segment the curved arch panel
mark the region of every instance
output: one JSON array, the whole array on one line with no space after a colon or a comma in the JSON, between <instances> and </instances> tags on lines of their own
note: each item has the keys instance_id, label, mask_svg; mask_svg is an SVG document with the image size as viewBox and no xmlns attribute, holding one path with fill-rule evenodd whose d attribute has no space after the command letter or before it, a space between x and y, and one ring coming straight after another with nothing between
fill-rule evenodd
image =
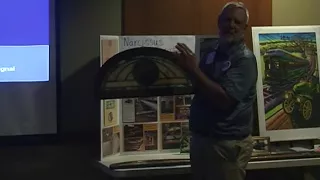
<instances>
[{"instance_id":1,"label":"curved arch panel","mask_svg":"<svg viewBox=\"0 0 320 180\"><path fill-rule=\"evenodd\" d=\"M163 49L148 47L142 47L138 48L135 48L118 53L109 59L100 69L98 75L98 82L97 82L100 99L127 98L136 97L159 96L181 95L186 94L192 94L193 92L190 79L188 79L184 71L174 63L174 57L172 53Z\"/></svg>"}]
</instances>

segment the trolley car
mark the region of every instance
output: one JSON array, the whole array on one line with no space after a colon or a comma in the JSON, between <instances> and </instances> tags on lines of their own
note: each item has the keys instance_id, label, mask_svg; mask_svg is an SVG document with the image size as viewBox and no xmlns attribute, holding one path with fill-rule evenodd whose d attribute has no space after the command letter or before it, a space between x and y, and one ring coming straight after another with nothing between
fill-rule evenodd
<instances>
[{"instance_id":1,"label":"trolley car","mask_svg":"<svg viewBox=\"0 0 320 180\"><path fill-rule=\"evenodd\" d=\"M268 51L263 55L265 67L265 84L271 85L284 85L290 83L290 84L298 80L302 77L308 74L309 68L309 61L307 60L294 55L284 50L280 49L273 49Z\"/></svg>"}]
</instances>

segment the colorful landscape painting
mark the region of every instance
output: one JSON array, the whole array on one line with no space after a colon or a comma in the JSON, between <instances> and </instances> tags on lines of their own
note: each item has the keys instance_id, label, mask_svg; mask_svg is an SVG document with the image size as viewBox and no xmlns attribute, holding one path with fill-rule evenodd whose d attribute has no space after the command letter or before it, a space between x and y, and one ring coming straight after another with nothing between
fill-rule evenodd
<instances>
[{"instance_id":1,"label":"colorful landscape painting","mask_svg":"<svg viewBox=\"0 0 320 180\"><path fill-rule=\"evenodd\" d=\"M320 104L319 72L318 67L317 49L316 36L315 32L299 32L295 33L262 33L258 34L260 55L259 59L260 77L262 78L263 92L257 92L259 93L263 93L265 117L265 127L267 131L306 128L320 127L320 111L316 109Z\"/></svg>"}]
</instances>

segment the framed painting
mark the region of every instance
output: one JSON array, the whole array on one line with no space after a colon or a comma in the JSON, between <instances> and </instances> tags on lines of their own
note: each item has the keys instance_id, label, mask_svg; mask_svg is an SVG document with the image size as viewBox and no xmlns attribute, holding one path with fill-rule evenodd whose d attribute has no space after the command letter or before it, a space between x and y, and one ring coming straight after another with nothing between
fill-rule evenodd
<instances>
[{"instance_id":1,"label":"framed painting","mask_svg":"<svg viewBox=\"0 0 320 180\"><path fill-rule=\"evenodd\" d=\"M303 139L312 139L320 137L320 110L317 109L320 105L319 62L320 34L320 26L281 26L277 27L252 27L253 44L253 48L257 61L258 76L257 87L257 91L259 126L261 136L269 136L272 141L281 141Z\"/></svg>"}]
</instances>

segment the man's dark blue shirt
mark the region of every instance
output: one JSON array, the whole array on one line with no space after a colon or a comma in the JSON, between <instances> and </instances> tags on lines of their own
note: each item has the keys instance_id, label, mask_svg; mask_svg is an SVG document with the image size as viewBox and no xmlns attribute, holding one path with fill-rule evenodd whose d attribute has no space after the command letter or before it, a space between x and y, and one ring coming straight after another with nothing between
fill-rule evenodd
<instances>
[{"instance_id":1,"label":"man's dark blue shirt","mask_svg":"<svg viewBox=\"0 0 320 180\"><path fill-rule=\"evenodd\" d=\"M253 53L242 42L232 46L228 51L223 51L219 50L218 46L209 50L201 57L199 66L202 71L207 77L221 85L228 95L237 102L234 107L227 111L221 110L216 102L213 103L211 98L206 97L205 95L195 89L195 94L190 111L190 128L191 132L204 136L221 139L241 139L246 137L251 134L252 130L253 109L252 107L256 97L256 90L257 72L256 59Z\"/></svg>"}]
</instances>

